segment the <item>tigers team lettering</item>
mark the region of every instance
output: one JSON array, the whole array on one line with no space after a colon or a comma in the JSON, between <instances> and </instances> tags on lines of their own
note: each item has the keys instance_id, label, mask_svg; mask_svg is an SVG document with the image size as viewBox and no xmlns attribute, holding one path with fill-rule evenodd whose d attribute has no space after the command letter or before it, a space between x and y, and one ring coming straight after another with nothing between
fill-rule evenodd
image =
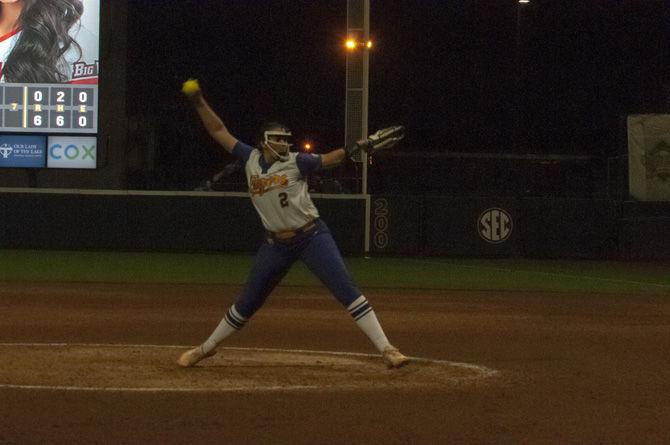
<instances>
[{"instance_id":1,"label":"tigers team lettering","mask_svg":"<svg viewBox=\"0 0 670 445\"><path fill-rule=\"evenodd\" d=\"M282 175L274 175L267 177L261 177L258 175L251 175L249 181L249 191L252 196L261 196L267 192L279 188L286 188L288 185L288 176L284 174Z\"/></svg>"}]
</instances>

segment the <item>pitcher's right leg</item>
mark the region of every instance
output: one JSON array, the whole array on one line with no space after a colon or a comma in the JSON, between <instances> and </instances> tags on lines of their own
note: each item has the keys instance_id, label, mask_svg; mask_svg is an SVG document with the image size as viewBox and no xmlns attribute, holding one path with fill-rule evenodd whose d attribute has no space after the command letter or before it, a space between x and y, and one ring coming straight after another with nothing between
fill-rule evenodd
<instances>
[{"instance_id":1,"label":"pitcher's right leg","mask_svg":"<svg viewBox=\"0 0 670 445\"><path fill-rule=\"evenodd\" d=\"M242 293L236 303L231 306L219 324L206 341L194 348L183 353L178 360L178 364L183 367L191 367L203 359L214 355L216 346L229 336L241 329L256 311L261 308L268 296L285 275L292 264L295 260L288 249L281 245L272 244L266 241L258 250L255 260Z\"/></svg>"}]
</instances>

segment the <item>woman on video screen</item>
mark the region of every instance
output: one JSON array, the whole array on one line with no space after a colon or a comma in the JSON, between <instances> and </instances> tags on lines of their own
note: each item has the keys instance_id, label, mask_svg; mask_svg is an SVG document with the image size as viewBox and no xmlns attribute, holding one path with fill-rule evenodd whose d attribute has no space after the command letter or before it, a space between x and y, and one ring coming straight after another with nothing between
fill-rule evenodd
<instances>
[{"instance_id":1,"label":"woman on video screen","mask_svg":"<svg viewBox=\"0 0 670 445\"><path fill-rule=\"evenodd\" d=\"M78 33L77 27L84 9L82 0L0 0L0 81L18 83L64 83L72 80L72 64L82 58L82 47L72 36Z\"/></svg>"}]
</instances>

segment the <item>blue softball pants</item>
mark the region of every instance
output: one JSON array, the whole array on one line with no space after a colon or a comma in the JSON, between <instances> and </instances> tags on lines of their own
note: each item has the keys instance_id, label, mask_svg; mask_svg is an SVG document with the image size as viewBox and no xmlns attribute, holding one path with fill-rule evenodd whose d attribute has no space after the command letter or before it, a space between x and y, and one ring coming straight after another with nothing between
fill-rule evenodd
<instances>
[{"instance_id":1,"label":"blue softball pants","mask_svg":"<svg viewBox=\"0 0 670 445\"><path fill-rule=\"evenodd\" d=\"M242 293L235 306L240 315L248 319L262 306L271 292L286 274L292 265L298 260L303 261L306 265L332 293L339 302L347 307L361 296L361 292L354 283L346 267L330 231L325 223L318 218L315 222L315 228L298 234L290 240L280 241L267 236L257 253L255 259Z\"/></svg>"}]
</instances>

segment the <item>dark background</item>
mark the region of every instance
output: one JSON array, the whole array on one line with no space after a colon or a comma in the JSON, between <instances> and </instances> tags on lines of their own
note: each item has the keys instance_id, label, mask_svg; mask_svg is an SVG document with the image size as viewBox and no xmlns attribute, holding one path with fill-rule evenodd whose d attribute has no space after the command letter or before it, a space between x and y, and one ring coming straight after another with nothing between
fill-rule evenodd
<instances>
[{"instance_id":1,"label":"dark background","mask_svg":"<svg viewBox=\"0 0 670 445\"><path fill-rule=\"evenodd\" d=\"M666 0L531 0L532 4L520 5L514 0L465 1L426 0L416 1L371 0L371 35L374 42L370 63L370 129L402 122L408 129L408 136L394 156L371 167L371 187L387 192L388 185L374 180L375 169L419 168L421 163L434 165L434 175L442 175L441 153L555 154L605 159L625 153L625 115L670 111L670 6ZM346 0L209 0L166 2L139 0L129 3L128 74L128 115L152 125L157 135L156 169L170 177L165 179L186 187L232 161L207 138L195 115L178 92L182 81L191 76L199 79L209 101L238 138L252 143L257 127L267 119L280 119L292 128L299 142L309 139L321 153L343 144L344 128ZM436 181L427 176L426 184Z\"/></svg>"}]
</instances>

